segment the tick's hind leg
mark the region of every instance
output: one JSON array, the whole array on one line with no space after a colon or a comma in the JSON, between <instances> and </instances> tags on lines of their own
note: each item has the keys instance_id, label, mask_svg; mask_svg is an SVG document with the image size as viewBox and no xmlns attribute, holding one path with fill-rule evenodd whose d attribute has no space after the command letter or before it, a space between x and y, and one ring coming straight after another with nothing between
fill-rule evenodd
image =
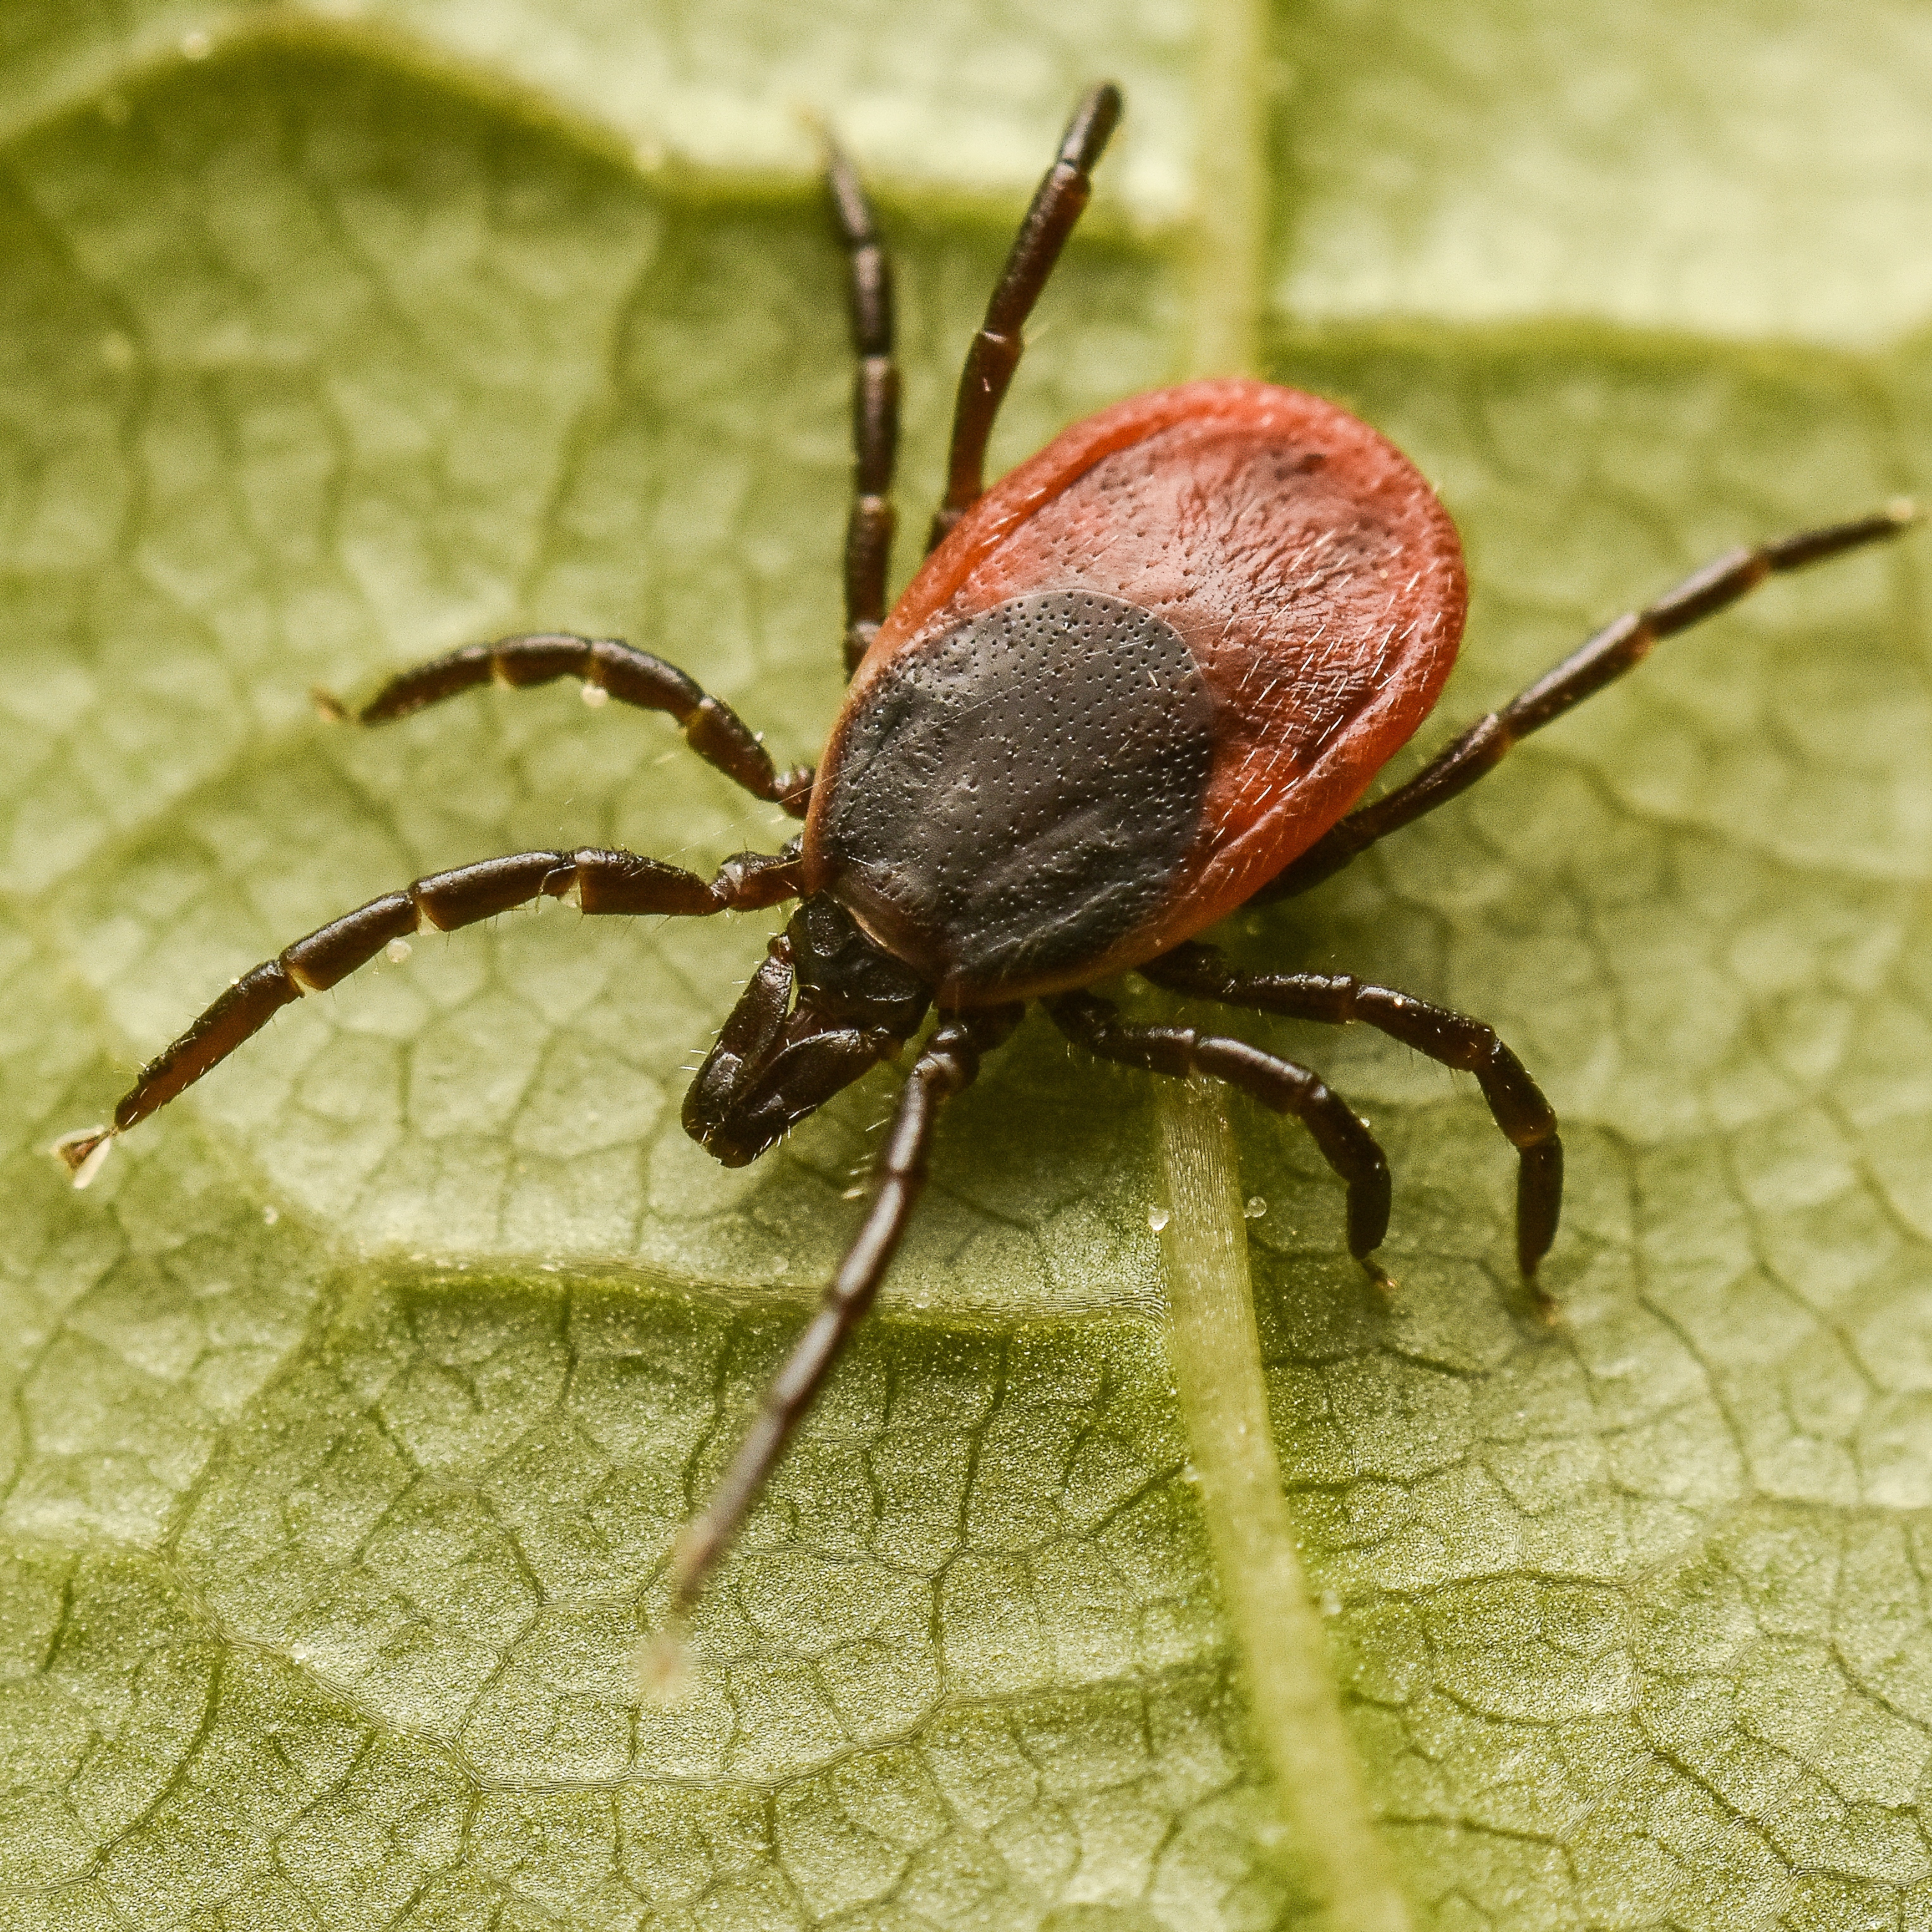
<instances>
[{"instance_id":1,"label":"tick's hind leg","mask_svg":"<svg viewBox=\"0 0 1932 1932\"><path fill-rule=\"evenodd\" d=\"M236 980L186 1031L148 1064L116 1108L112 1126L67 1136L55 1149L81 1186L90 1180L107 1143L178 1096L260 1030L276 1012L307 993L328 989L382 951L427 925L445 932L485 920L526 903L574 893L585 914L705 916L724 910L767 907L798 896L796 860L746 853L725 862L711 880L629 852L585 848L572 851L532 851L490 859L416 880L327 923Z\"/></svg>"},{"instance_id":2,"label":"tick's hind leg","mask_svg":"<svg viewBox=\"0 0 1932 1932\"><path fill-rule=\"evenodd\" d=\"M1155 1072L1184 1078L1196 1072L1238 1087L1276 1112L1294 1114L1306 1126L1331 1168L1346 1184L1347 1239L1350 1252L1378 1282L1388 1285L1388 1276L1371 1256L1385 1235L1390 1213L1390 1184L1386 1158L1364 1123L1310 1070L1234 1039L1200 1034L1191 1028L1122 1023L1114 1004L1086 992L1072 992L1043 1002L1062 1031L1098 1056Z\"/></svg>"},{"instance_id":3,"label":"tick's hind leg","mask_svg":"<svg viewBox=\"0 0 1932 1932\"><path fill-rule=\"evenodd\" d=\"M1694 574L1654 603L1615 620L1497 712L1480 719L1416 776L1384 796L1349 814L1251 898L1250 904L1268 903L1298 895L1333 875L1370 844L1452 799L1500 762L1513 746L1639 664L1656 644L1730 606L1770 578L1897 536L1918 520L1916 506L1903 499L1878 513L1847 523L1802 532L1769 544L1734 550Z\"/></svg>"},{"instance_id":4,"label":"tick's hind leg","mask_svg":"<svg viewBox=\"0 0 1932 1932\"><path fill-rule=\"evenodd\" d=\"M896 519L892 495L898 434L900 383L895 360L893 287L890 262L876 229L872 208L854 171L836 143L828 143L826 182L832 209L848 260L848 299L853 350L857 359L853 394L854 499L848 525L844 565L845 614L844 663L848 677L864 655L886 614L886 596Z\"/></svg>"},{"instance_id":5,"label":"tick's hind leg","mask_svg":"<svg viewBox=\"0 0 1932 1932\"><path fill-rule=\"evenodd\" d=\"M1517 1258L1520 1272L1547 1312L1548 1303L1535 1286L1536 1271L1553 1240L1560 1215L1564 1159L1554 1112L1518 1058L1485 1022L1349 976L1250 974L1237 972L1214 946L1189 943L1139 968L1144 976L1169 990L1261 1012L1334 1024L1360 1020L1446 1066L1474 1073L1497 1125L1519 1150L1516 1214Z\"/></svg>"},{"instance_id":6,"label":"tick's hind leg","mask_svg":"<svg viewBox=\"0 0 1932 1932\"><path fill-rule=\"evenodd\" d=\"M1023 328L1091 194L1090 174L1119 119L1122 103L1118 88L1102 83L1084 98L1065 131L1057 158L1035 193L965 361L957 393L944 499L931 527L927 549L934 548L983 491L985 458L993 425L1023 351Z\"/></svg>"},{"instance_id":7,"label":"tick's hind leg","mask_svg":"<svg viewBox=\"0 0 1932 1932\"><path fill-rule=\"evenodd\" d=\"M616 639L592 639L569 634L522 634L458 650L398 673L353 714L325 692L314 693L317 704L332 718L371 725L398 719L478 686L494 683L519 688L545 684L569 675L582 680L586 696L669 713L681 727L690 748L755 797L776 803L795 818L806 816L813 773L808 766L779 772L760 742L728 704L709 695L682 669Z\"/></svg>"}]
</instances>

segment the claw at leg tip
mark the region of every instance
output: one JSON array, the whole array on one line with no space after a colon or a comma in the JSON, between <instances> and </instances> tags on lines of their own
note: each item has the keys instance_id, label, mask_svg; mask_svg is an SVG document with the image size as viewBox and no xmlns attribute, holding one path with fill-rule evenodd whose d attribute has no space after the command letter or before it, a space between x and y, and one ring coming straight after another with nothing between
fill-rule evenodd
<instances>
[{"instance_id":1,"label":"claw at leg tip","mask_svg":"<svg viewBox=\"0 0 1932 1932\"><path fill-rule=\"evenodd\" d=\"M1358 1257L1360 1264L1370 1278L1384 1294L1394 1294L1400 1286L1380 1264L1370 1256Z\"/></svg>"},{"instance_id":2,"label":"claw at leg tip","mask_svg":"<svg viewBox=\"0 0 1932 1932\"><path fill-rule=\"evenodd\" d=\"M695 1681L689 1649L681 1631L682 1619L674 1614L664 1628L640 1643L633 1662L639 1701L656 1706L681 1702L692 1693Z\"/></svg>"},{"instance_id":3,"label":"claw at leg tip","mask_svg":"<svg viewBox=\"0 0 1932 1932\"><path fill-rule=\"evenodd\" d=\"M1545 1326L1553 1329L1561 1326L1562 1319L1561 1308L1556 1299L1541 1287L1534 1270L1523 1271L1522 1283L1535 1312Z\"/></svg>"},{"instance_id":4,"label":"claw at leg tip","mask_svg":"<svg viewBox=\"0 0 1932 1932\"><path fill-rule=\"evenodd\" d=\"M350 712L338 698L322 687L312 686L308 694L311 702L320 716L326 722L332 723L346 723L350 722Z\"/></svg>"},{"instance_id":5,"label":"claw at leg tip","mask_svg":"<svg viewBox=\"0 0 1932 1932\"><path fill-rule=\"evenodd\" d=\"M69 1133L56 1142L48 1151L66 1167L76 1190L86 1189L98 1175L112 1146L116 1131L109 1126L97 1126Z\"/></svg>"}]
</instances>

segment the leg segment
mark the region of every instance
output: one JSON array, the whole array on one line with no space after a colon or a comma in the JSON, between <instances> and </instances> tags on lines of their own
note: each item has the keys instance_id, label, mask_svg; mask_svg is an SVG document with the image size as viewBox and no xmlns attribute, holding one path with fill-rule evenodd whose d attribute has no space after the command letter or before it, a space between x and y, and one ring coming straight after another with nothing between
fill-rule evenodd
<instances>
[{"instance_id":1,"label":"leg segment","mask_svg":"<svg viewBox=\"0 0 1932 1932\"><path fill-rule=\"evenodd\" d=\"M982 1054L999 1043L1018 1022L1023 1009L1016 1005L943 1018L911 1070L876 1165L873 1199L865 1222L812 1317L767 1391L757 1417L705 1509L686 1529L671 1560L671 1607L675 1613L687 1610L733 1538L856 1324L870 1309L925 1184L930 1140L941 1104L976 1078Z\"/></svg>"},{"instance_id":2,"label":"leg segment","mask_svg":"<svg viewBox=\"0 0 1932 1932\"><path fill-rule=\"evenodd\" d=\"M1914 506L1904 500L1862 519L1798 533L1766 545L1738 549L1699 571L1648 608L1618 617L1498 711L1480 719L1420 772L1388 795L1350 814L1252 897L1252 904L1294 896L1333 875L1366 847L1456 796L1500 761L1513 745L1635 667L1658 643L1729 607L1768 578L1898 535L1918 518Z\"/></svg>"},{"instance_id":3,"label":"leg segment","mask_svg":"<svg viewBox=\"0 0 1932 1932\"><path fill-rule=\"evenodd\" d=\"M886 613L886 592L896 517L891 498L898 433L899 376L893 357L894 315L892 272L866 196L847 158L835 144L828 146L826 178L830 205L849 264L848 296L852 342L857 362L853 395L854 494L844 549L845 668L849 677L868 646Z\"/></svg>"},{"instance_id":4,"label":"leg segment","mask_svg":"<svg viewBox=\"0 0 1932 1932\"><path fill-rule=\"evenodd\" d=\"M809 766L778 772L760 742L728 704L706 694L686 674L665 662L617 640L559 634L527 634L465 647L399 673L353 716L362 724L374 724L402 718L478 686L494 682L517 688L541 685L568 675L583 680L586 697L596 693L640 708L669 712L681 726L692 749L756 797L778 804L790 814L802 818L808 806L812 773ZM346 718L350 714L327 693L316 692L316 701L332 718Z\"/></svg>"},{"instance_id":5,"label":"leg segment","mask_svg":"<svg viewBox=\"0 0 1932 1932\"><path fill-rule=\"evenodd\" d=\"M70 1136L56 1148L80 1185L92 1175L89 1160L108 1139L125 1132L179 1094L260 1030L278 1010L308 992L325 990L424 924L445 932L494 916L524 903L576 893L581 911L590 914L707 916L722 910L768 907L799 895L796 860L746 853L725 861L712 880L628 852L586 848L574 851L533 851L491 859L418 880L325 925L239 978L179 1037L147 1065L116 1109L112 1126Z\"/></svg>"},{"instance_id":6,"label":"leg segment","mask_svg":"<svg viewBox=\"0 0 1932 1932\"><path fill-rule=\"evenodd\" d=\"M1143 976L1168 989L1230 1005L1334 1024L1360 1020L1448 1066L1474 1073L1498 1126L1518 1150L1517 1256L1521 1274L1531 1283L1555 1236L1560 1212L1564 1159L1554 1112L1518 1058L1484 1022L1348 976L1247 974L1235 971L1216 947L1190 943L1140 968Z\"/></svg>"},{"instance_id":7,"label":"leg segment","mask_svg":"<svg viewBox=\"0 0 1932 1932\"><path fill-rule=\"evenodd\" d=\"M1231 1038L1201 1034L1192 1028L1127 1024L1119 1021L1116 1005L1087 992L1072 992L1046 1000L1047 1011L1064 1033L1096 1055L1155 1072L1184 1078L1198 1072L1237 1087L1277 1112L1293 1114L1306 1127L1333 1170L1346 1184L1347 1239L1351 1253L1373 1277L1386 1286L1388 1277L1371 1256L1387 1232L1391 1186L1385 1156L1362 1120L1310 1070Z\"/></svg>"},{"instance_id":8,"label":"leg segment","mask_svg":"<svg viewBox=\"0 0 1932 1932\"><path fill-rule=\"evenodd\" d=\"M1090 173L1119 119L1122 103L1118 88L1103 83L1086 96L1068 125L1054 163L1037 188L963 367L956 400L945 497L932 524L927 549L935 548L983 490L984 458L994 422L1023 351L1023 328L1091 194Z\"/></svg>"}]
</instances>

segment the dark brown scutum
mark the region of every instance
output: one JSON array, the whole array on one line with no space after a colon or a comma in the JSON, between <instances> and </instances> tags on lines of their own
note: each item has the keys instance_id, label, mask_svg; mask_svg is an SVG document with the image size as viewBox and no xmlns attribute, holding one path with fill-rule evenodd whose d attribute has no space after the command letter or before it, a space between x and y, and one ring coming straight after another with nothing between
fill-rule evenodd
<instances>
[{"instance_id":1,"label":"dark brown scutum","mask_svg":"<svg viewBox=\"0 0 1932 1932\"><path fill-rule=\"evenodd\" d=\"M1114 598L1069 591L1018 598L970 620L871 682L842 718L833 780L812 832L824 886L951 999L993 1001L1076 979L1172 893L1174 872L1193 844L1213 757L1214 708L1187 646L1160 617Z\"/></svg>"}]
</instances>

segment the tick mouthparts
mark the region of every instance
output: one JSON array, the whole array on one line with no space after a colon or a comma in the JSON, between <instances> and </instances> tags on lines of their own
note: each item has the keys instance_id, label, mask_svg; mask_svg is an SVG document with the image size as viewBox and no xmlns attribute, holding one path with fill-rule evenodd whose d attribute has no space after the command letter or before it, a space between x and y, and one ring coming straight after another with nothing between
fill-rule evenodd
<instances>
[{"instance_id":1,"label":"tick mouthparts","mask_svg":"<svg viewBox=\"0 0 1932 1932\"><path fill-rule=\"evenodd\" d=\"M111 1126L98 1126L71 1132L56 1142L48 1150L68 1168L74 1188L85 1190L97 1176L112 1148L116 1132Z\"/></svg>"}]
</instances>

